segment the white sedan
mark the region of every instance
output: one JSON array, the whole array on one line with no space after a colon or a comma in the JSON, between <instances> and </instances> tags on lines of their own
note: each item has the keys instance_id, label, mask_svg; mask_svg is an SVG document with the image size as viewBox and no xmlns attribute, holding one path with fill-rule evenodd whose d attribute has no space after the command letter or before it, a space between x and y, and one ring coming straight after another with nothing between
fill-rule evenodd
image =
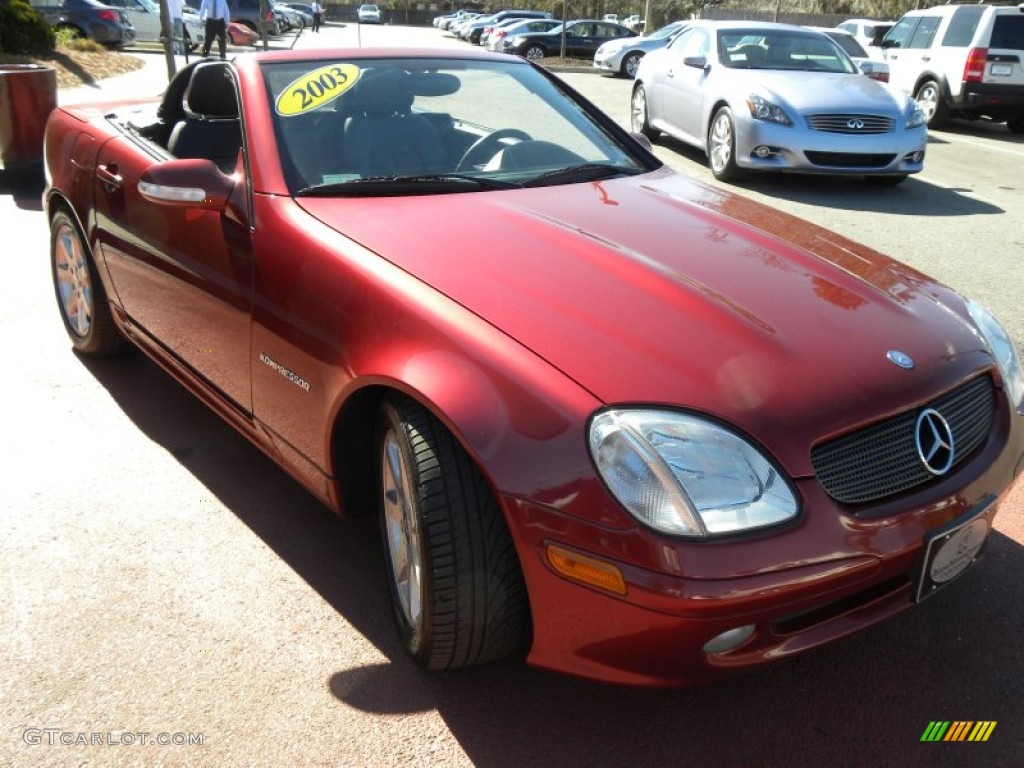
<instances>
[{"instance_id":1,"label":"white sedan","mask_svg":"<svg viewBox=\"0 0 1024 768\"><path fill-rule=\"evenodd\" d=\"M695 21L667 47L650 53L640 61L631 101L632 129L653 139L663 132L706 151L713 174L721 181L734 181L748 170L860 175L878 183L895 184L922 170L927 140L924 114L913 100L896 89L864 75L835 42L822 33L796 26L767 23Z\"/></svg>"}]
</instances>

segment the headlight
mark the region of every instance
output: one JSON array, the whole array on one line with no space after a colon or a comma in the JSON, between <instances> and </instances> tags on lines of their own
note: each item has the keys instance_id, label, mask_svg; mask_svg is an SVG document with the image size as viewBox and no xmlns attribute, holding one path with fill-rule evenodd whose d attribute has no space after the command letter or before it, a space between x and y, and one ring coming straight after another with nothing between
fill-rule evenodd
<instances>
[{"instance_id":1,"label":"headlight","mask_svg":"<svg viewBox=\"0 0 1024 768\"><path fill-rule=\"evenodd\" d=\"M996 360L1005 383L1007 393L1012 404L1018 412L1024 414L1024 374L1019 357L1013 343L1005 329L987 309L973 300L967 299L966 304L969 313L974 322L979 333Z\"/></svg>"},{"instance_id":2,"label":"headlight","mask_svg":"<svg viewBox=\"0 0 1024 768\"><path fill-rule=\"evenodd\" d=\"M590 424L589 447L598 470L609 489L634 517L660 532L690 537L702 537L746 531L785 522L798 514L798 502L782 474L754 445L727 429L699 416L670 411L631 409L613 409L599 413Z\"/></svg>"},{"instance_id":3,"label":"headlight","mask_svg":"<svg viewBox=\"0 0 1024 768\"><path fill-rule=\"evenodd\" d=\"M755 94L751 94L747 100L748 107L753 118L760 120L779 123L785 125L792 125L792 122L784 110L771 102Z\"/></svg>"},{"instance_id":4,"label":"headlight","mask_svg":"<svg viewBox=\"0 0 1024 768\"><path fill-rule=\"evenodd\" d=\"M912 109L905 128L910 129L918 127L926 123L926 117L924 113L916 104L912 102Z\"/></svg>"}]
</instances>

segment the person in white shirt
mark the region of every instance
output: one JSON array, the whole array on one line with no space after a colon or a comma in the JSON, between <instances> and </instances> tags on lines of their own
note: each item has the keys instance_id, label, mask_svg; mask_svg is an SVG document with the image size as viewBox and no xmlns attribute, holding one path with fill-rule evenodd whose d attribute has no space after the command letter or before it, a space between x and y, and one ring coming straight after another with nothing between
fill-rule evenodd
<instances>
[{"instance_id":1,"label":"person in white shirt","mask_svg":"<svg viewBox=\"0 0 1024 768\"><path fill-rule=\"evenodd\" d=\"M317 0L313 0L311 7L313 17L312 32L319 32L319 30L323 20L324 10L324 6Z\"/></svg>"},{"instance_id":2,"label":"person in white shirt","mask_svg":"<svg viewBox=\"0 0 1024 768\"><path fill-rule=\"evenodd\" d=\"M184 0L167 0L167 4L172 28L172 49L175 54L181 54L185 53L184 33L183 10Z\"/></svg>"},{"instance_id":3,"label":"person in white shirt","mask_svg":"<svg viewBox=\"0 0 1024 768\"><path fill-rule=\"evenodd\" d=\"M214 38L216 35L221 59L226 59L226 35L227 25L230 20L230 13L227 0L202 0L200 7L200 17L205 20L205 38L202 53L203 58L208 56Z\"/></svg>"}]
</instances>

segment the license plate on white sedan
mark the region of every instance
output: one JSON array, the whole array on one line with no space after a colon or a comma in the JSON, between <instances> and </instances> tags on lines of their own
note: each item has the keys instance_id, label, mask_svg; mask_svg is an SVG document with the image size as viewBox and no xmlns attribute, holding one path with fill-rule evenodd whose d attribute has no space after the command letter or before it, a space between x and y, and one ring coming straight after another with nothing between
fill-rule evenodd
<instances>
[{"instance_id":1,"label":"license plate on white sedan","mask_svg":"<svg viewBox=\"0 0 1024 768\"><path fill-rule=\"evenodd\" d=\"M1012 64L991 64L990 73L993 76L1010 76L1012 73Z\"/></svg>"},{"instance_id":2,"label":"license plate on white sedan","mask_svg":"<svg viewBox=\"0 0 1024 768\"><path fill-rule=\"evenodd\" d=\"M925 557L919 577L915 601L920 602L954 580L978 559L991 529L993 506L990 498L965 515L945 526L929 533L926 537Z\"/></svg>"}]
</instances>

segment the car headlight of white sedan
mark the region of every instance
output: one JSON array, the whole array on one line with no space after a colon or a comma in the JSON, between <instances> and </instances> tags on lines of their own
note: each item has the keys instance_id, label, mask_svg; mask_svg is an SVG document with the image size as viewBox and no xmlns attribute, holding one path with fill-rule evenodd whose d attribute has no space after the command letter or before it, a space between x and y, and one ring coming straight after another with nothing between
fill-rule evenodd
<instances>
[{"instance_id":1,"label":"car headlight of white sedan","mask_svg":"<svg viewBox=\"0 0 1024 768\"><path fill-rule=\"evenodd\" d=\"M696 415L664 410L618 408L601 412L592 420L589 432L590 451L599 472L612 494L639 521L663 533L698 538L743 532L787 522L798 514L799 503L783 475L761 451L741 436L716 423Z\"/></svg>"},{"instance_id":2,"label":"car headlight of white sedan","mask_svg":"<svg viewBox=\"0 0 1024 768\"><path fill-rule=\"evenodd\" d=\"M789 126L793 124L792 121L784 110L772 102L756 94L752 94L747 98L747 103L751 116L755 119L770 122L775 122L780 124Z\"/></svg>"}]
</instances>

